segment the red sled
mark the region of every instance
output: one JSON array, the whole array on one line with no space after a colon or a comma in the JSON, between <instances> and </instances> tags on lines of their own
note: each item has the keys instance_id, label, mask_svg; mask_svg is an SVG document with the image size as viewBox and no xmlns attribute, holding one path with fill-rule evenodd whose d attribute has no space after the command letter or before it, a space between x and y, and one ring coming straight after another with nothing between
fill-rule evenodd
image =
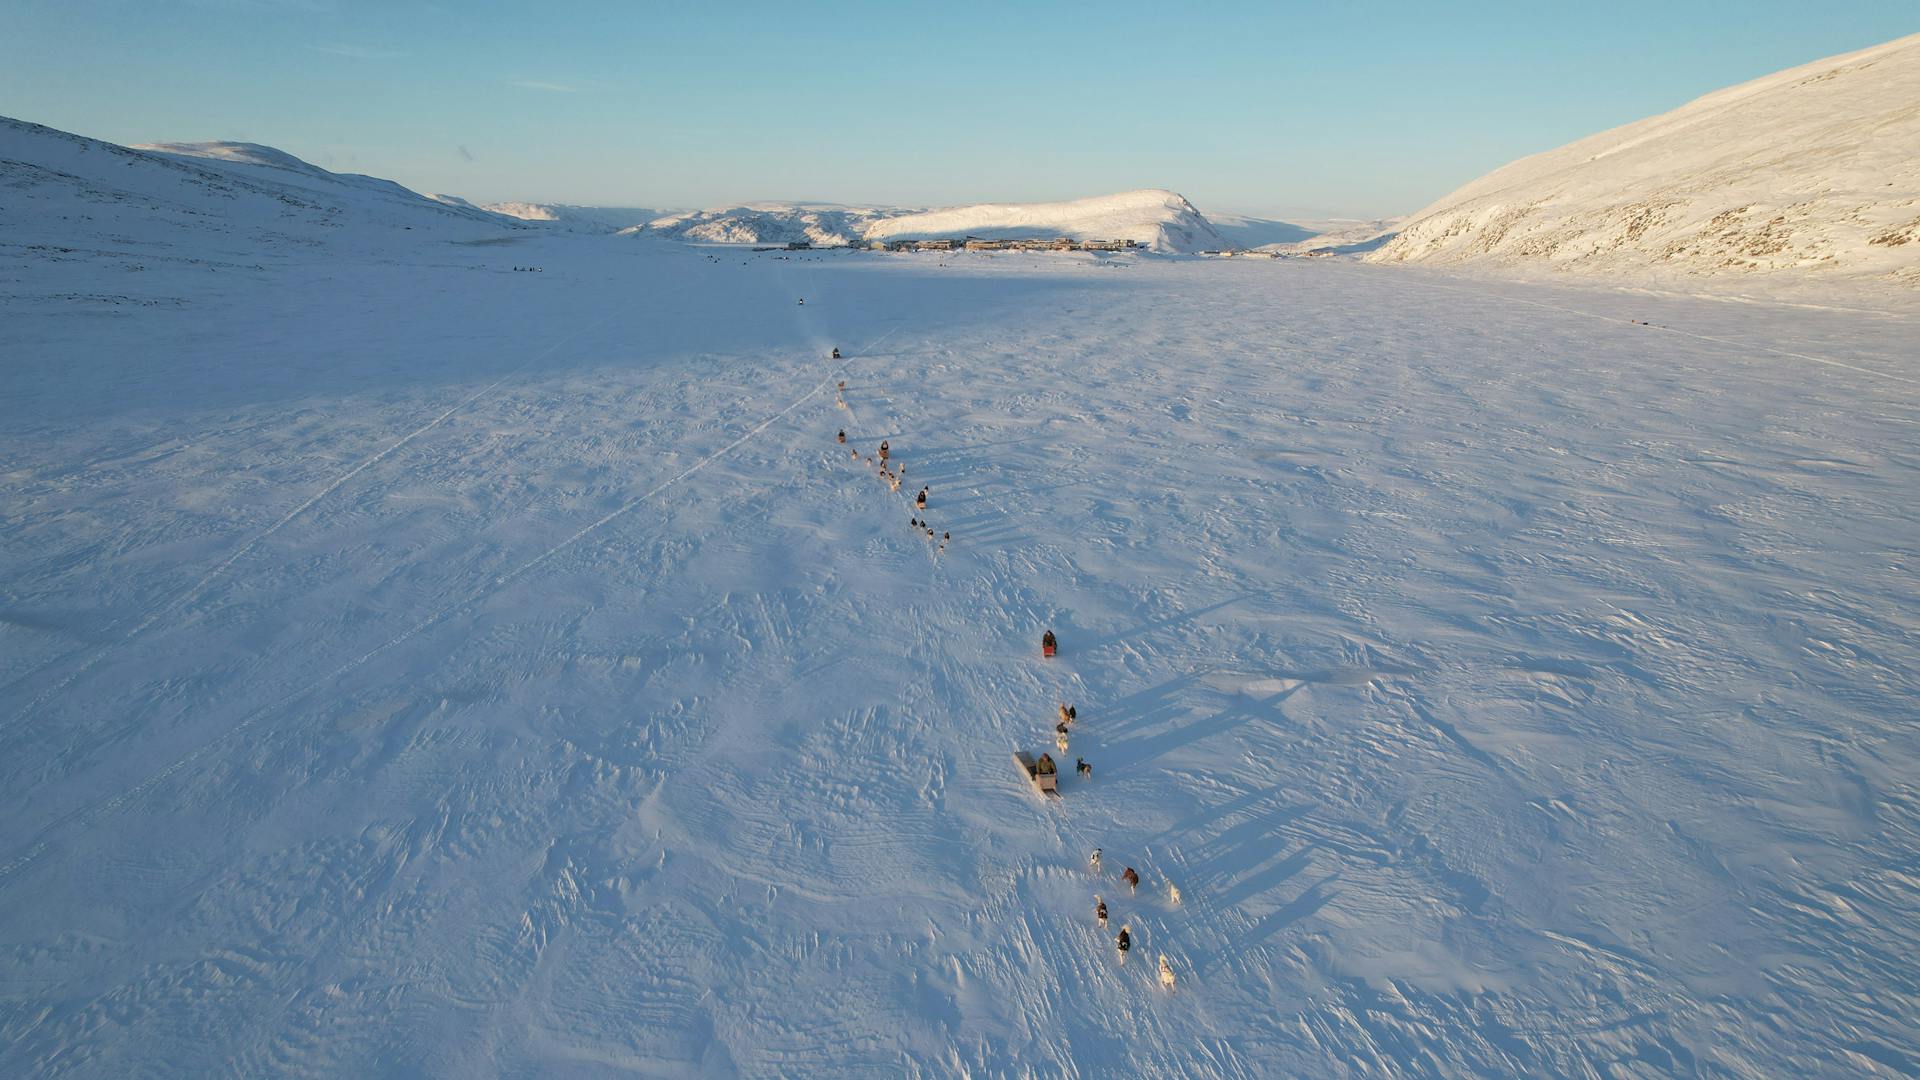
<instances>
[{"instance_id":1,"label":"red sled","mask_svg":"<svg viewBox=\"0 0 1920 1080\"><path fill-rule=\"evenodd\" d=\"M1051 659L1055 657L1056 651L1056 646L1049 644L1043 644L1042 649L1043 657Z\"/></svg>"}]
</instances>

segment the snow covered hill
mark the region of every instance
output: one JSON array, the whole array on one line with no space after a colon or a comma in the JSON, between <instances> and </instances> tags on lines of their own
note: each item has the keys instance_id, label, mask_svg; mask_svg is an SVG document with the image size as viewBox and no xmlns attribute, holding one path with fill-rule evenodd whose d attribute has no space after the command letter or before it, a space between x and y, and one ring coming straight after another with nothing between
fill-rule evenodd
<instances>
[{"instance_id":1,"label":"snow covered hill","mask_svg":"<svg viewBox=\"0 0 1920 1080\"><path fill-rule=\"evenodd\" d=\"M198 308L239 285L239 277L280 273L290 264L313 259L404 259L418 266L428 250L447 250L451 244L502 243L533 230L477 208L431 199L384 180L329 172L268 147L231 143L129 148L14 119L0 118L0 293L18 302L55 302L74 315L119 314L139 307Z\"/></svg>"},{"instance_id":2,"label":"snow covered hill","mask_svg":"<svg viewBox=\"0 0 1920 1080\"><path fill-rule=\"evenodd\" d=\"M213 142L136 144L129 149L195 162L260 183L277 185L303 192L314 199L350 210L369 220L396 213L411 215L426 210L440 215L450 210L458 217L492 225L499 224L494 215L463 200L421 195L391 180L358 174L334 173L272 147L252 143L217 141Z\"/></svg>"},{"instance_id":3,"label":"snow covered hill","mask_svg":"<svg viewBox=\"0 0 1920 1080\"><path fill-rule=\"evenodd\" d=\"M805 241L818 246L859 246L871 222L908 211L883 208L851 207L832 204L764 202L737 206L673 213L621 231L627 235L651 235L692 242L734 244L780 244Z\"/></svg>"},{"instance_id":4,"label":"snow covered hill","mask_svg":"<svg viewBox=\"0 0 1920 1080\"><path fill-rule=\"evenodd\" d=\"M1295 228L1284 223L1235 218L1242 242L1223 237L1187 200L1170 191L1146 190L1059 203L987 204L932 210L772 202L662 214L650 209L511 202L480 206L453 194L421 195L387 179L329 171L269 146L240 142L158 143L124 147L0 117L0 167L25 194L0 208L0 222L14 221L17 238L57 221L47 234L70 242L88 234L63 207L124 202L119 213L134 234L175 225L169 236L200 242L240 230L318 244L362 237L362 230L459 228L467 238L530 226L562 231L652 236L699 243L769 244L805 241L820 246L859 246L876 239L981 236L1066 236L1078 239L1129 239L1158 252L1239 246Z\"/></svg>"},{"instance_id":5,"label":"snow covered hill","mask_svg":"<svg viewBox=\"0 0 1920 1080\"><path fill-rule=\"evenodd\" d=\"M0 263L8 263L15 278L39 290L79 289L84 296L111 285L110 298L173 285L132 276L160 264L253 265L303 252L415 244L422 240L470 240L511 235L517 224L481 210L434 201L386 180L332 173L268 148L244 144L168 144L164 150L129 148L14 119L0 117Z\"/></svg>"},{"instance_id":6,"label":"snow covered hill","mask_svg":"<svg viewBox=\"0 0 1920 1080\"><path fill-rule=\"evenodd\" d=\"M869 240L912 239L975 236L985 238L1017 236L1064 236L1080 240L1129 239L1157 252L1187 252L1232 246L1186 198L1167 190L1149 189L1063 202L1016 204L981 204L909 213L872 222L864 233Z\"/></svg>"},{"instance_id":7,"label":"snow covered hill","mask_svg":"<svg viewBox=\"0 0 1920 1080\"><path fill-rule=\"evenodd\" d=\"M880 240L937 238L1065 236L1084 240L1131 239L1155 251L1178 252L1233 246L1187 200L1170 191L1146 190L1058 203L982 204L931 210L773 202L672 214L622 231L629 235L657 235L698 243L767 244L806 241L818 246L856 246ZM1264 234L1282 224L1245 219L1246 227Z\"/></svg>"},{"instance_id":8,"label":"snow covered hill","mask_svg":"<svg viewBox=\"0 0 1920 1080\"><path fill-rule=\"evenodd\" d=\"M1376 261L1461 263L1526 270L1535 267L1661 280L1718 275L1752 275L1819 281L1873 281L1920 290L1920 34L1781 72L1703 97L1671 112L1588 137L1555 150L1516 161L1448 195L1409 220L1396 239L1371 257Z\"/></svg>"},{"instance_id":9,"label":"snow covered hill","mask_svg":"<svg viewBox=\"0 0 1920 1080\"><path fill-rule=\"evenodd\" d=\"M567 231L594 233L610 233L645 224L662 216L661 210L630 207L607 207L544 203L510 202L486 203L481 209L530 223L547 225Z\"/></svg>"}]
</instances>

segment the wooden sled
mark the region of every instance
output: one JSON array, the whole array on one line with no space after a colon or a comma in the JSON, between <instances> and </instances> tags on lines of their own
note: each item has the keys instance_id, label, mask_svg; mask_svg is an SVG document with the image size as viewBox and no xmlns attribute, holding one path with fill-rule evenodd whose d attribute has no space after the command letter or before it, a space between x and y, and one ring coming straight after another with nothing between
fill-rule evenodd
<instances>
[{"instance_id":1,"label":"wooden sled","mask_svg":"<svg viewBox=\"0 0 1920 1080\"><path fill-rule=\"evenodd\" d=\"M1012 756L1027 778L1044 796L1057 799L1060 795L1057 789L1058 772L1050 756L1043 753L1038 761L1029 752L1017 751ZM1042 772L1042 761L1048 770Z\"/></svg>"}]
</instances>

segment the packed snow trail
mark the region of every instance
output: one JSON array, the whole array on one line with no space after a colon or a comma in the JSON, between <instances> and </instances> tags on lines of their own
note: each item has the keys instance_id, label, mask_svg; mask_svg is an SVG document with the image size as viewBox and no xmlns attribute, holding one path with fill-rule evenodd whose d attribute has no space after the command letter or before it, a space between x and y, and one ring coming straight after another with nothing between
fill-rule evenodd
<instances>
[{"instance_id":1,"label":"packed snow trail","mask_svg":"<svg viewBox=\"0 0 1920 1080\"><path fill-rule=\"evenodd\" d=\"M143 307L109 321L6 298L0 388L28 405L0 422L0 617L11 675L166 597L281 513L326 446L381 446L511 369L508 303L537 296L557 335L687 275L700 279L642 332L593 331L367 470L254 547L245 573L127 643L37 709L0 750L0 853L36 855L0 879L0 1073L55 1076L222 1070L264 1074L1103 1075L1197 1076L1894 1075L1915 1032L1916 741L1913 427L1920 409L1907 385L1805 363L1730 363L1726 348L1512 300L1622 315L1909 375L1898 320L1474 283L1316 264L833 255L777 263L660 246L555 238L507 248L435 248L430 275L398 253L209 280L143 275L201 308ZM958 545L931 568L870 474L833 453L827 346L843 346L886 430ZM1079 706L1072 746L1096 771L1043 804L1006 755L1045 743L1058 699ZM123 395L51 396L59 364L104 389L162 367L190 372L136 411ZM333 368L380 336L419 364ZM279 297L369 318L289 320ZM262 366L255 346L291 326L290 357ZM46 688L30 677L0 694L7 714ZM1116 966L1112 934L1126 924L1138 955ZM1060 634L1059 659L1035 655L1044 626Z\"/></svg>"}]
</instances>

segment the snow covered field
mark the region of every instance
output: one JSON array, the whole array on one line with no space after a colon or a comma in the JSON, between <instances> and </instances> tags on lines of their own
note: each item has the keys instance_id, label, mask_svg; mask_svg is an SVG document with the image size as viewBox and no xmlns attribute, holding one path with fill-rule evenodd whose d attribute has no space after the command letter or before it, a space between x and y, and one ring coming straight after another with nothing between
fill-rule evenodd
<instances>
[{"instance_id":1,"label":"snow covered field","mask_svg":"<svg viewBox=\"0 0 1920 1080\"><path fill-rule=\"evenodd\" d=\"M1743 1076L1920 1073L1920 687L1920 376L1912 317L1495 284L1347 263L835 254L782 258L556 234L125 272L50 258L0 296L0 1075ZM1062 800L1036 798L1009 753L1047 749L1059 701L1079 707ZM865 453L887 438L908 473L898 494L833 441L842 426ZM1126 966L1092 918L1097 893L1136 937ZM907 527L921 483L945 554Z\"/></svg>"}]
</instances>

